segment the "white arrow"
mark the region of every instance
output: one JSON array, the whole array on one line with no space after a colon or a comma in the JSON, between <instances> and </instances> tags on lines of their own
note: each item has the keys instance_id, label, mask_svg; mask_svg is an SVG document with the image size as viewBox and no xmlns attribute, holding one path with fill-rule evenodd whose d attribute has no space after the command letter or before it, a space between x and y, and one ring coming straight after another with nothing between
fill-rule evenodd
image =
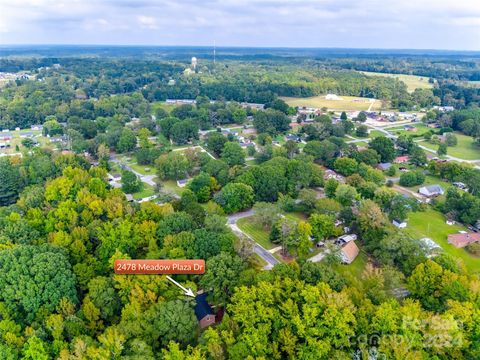
<instances>
[{"instance_id":1,"label":"white arrow","mask_svg":"<svg viewBox=\"0 0 480 360\"><path fill-rule=\"evenodd\" d=\"M184 291L184 295L192 297L195 297L195 295L192 290L191 288L186 288L177 282L169 276L166 276L168 280L169 280Z\"/></svg>"}]
</instances>

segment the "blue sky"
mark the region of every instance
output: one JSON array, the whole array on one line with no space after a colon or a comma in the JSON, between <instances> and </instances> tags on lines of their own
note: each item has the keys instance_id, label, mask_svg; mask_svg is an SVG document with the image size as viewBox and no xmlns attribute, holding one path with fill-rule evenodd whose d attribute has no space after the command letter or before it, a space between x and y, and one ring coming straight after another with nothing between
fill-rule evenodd
<instances>
[{"instance_id":1,"label":"blue sky","mask_svg":"<svg viewBox=\"0 0 480 360\"><path fill-rule=\"evenodd\" d=\"M212 45L214 40L220 46L326 47L385 48L480 50L480 0L260 0L67 0L0 0L0 44L85 44L174 45Z\"/></svg>"}]
</instances>

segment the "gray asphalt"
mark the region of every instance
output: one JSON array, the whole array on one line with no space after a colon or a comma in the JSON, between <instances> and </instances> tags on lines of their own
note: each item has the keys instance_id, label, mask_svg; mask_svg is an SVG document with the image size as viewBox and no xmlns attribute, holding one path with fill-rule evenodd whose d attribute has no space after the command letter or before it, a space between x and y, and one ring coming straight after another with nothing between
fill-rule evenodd
<instances>
[{"instance_id":1,"label":"gray asphalt","mask_svg":"<svg viewBox=\"0 0 480 360\"><path fill-rule=\"evenodd\" d=\"M268 264L264 268L264 270L268 270L272 269L275 265L281 262L273 256L269 251L264 248L253 239L249 235L244 232L237 226L237 222L239 219L251 216L256 212L252 209L246 211L229 215L227 219L227 223L234 233L239 234L245 237L254 243L254 252L264 260Z\"/></svg>"}]
</instances>

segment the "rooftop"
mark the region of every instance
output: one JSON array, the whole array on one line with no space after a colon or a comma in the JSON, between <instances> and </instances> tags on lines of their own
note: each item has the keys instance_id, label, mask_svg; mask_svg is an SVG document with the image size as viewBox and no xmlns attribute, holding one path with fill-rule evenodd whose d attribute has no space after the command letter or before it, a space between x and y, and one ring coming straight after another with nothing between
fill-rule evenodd
<instances>
[{"instance_id":1,"label":"rooftop","mask_svg":"<svg viewBox=\"0 0 480 360\"><path fill-rule=\"evenodd\" d=\"M208 315L213 314L213 311L206 299L208 295L209 294L205 292L205 293L200 294L195 297L196 301L196 304L194 310L196 316L198 321L199 321Z\"/></svg>"},{"instance_id":2,"label":"rooftop","mask_svg":"<svg viewBox=\"0 0 480 360\"><path fill-rule=\"evenodd\" d=\"M474 233L471 232L467 233L459 233L448 235L448 243L449 243L459 248L465 247L466 246L472 243L480 241L480 233Z\"/></svg>"}]
</instances>

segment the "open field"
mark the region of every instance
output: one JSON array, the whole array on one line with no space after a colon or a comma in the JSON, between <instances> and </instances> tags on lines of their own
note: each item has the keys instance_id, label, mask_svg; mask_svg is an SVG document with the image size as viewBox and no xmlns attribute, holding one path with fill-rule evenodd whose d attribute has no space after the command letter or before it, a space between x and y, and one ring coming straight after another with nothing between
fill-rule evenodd
<instances>
[{"instance_id":1,"label":"open field","mask_svg":"<svg viewBox=\"0 0 480 360\"><path fill-rule=\"evenodd\" d=\"M369 131L369 136L367 137L371 138L375 138L381 136L386 136L386 134L378 130L374 129Z\"/></svg>"},{"instance_id":2,"label":"open field","mask_svg":"<svg viewBox=\"0 0 480 360\"><path fill-rule=\"evenodd\" d=\"M52 150L56 149L56 145L54 143L50 142L49 138L42 135L42 131L38 130L23 129L18 131L15 130L9 131L12 137L10 141L10 147L6 148L0 149L0 154L9 154L18 153L18 150L15 150L18 144L19 151L28 150L21 143L23 139L20 135L27 133L32 133L32 140L38 143L41 148L48 148ZM0 140L1 143L6 141Z\"/></svg>"},{"instance_id":3,"label":"open field","mask_svg":"<svg viewBox=\"0 0 480 360\"><path fill-rule=\"evenodd\" d=\"M246 217L238 220L237 223L238 227L243 231L254 239L258 243L263 247L268 250L274 248L275 244L271 243L269 239L269 231L264 229L261 225L256 224L250 217Z\"/></svg>"},{"instance_id":4,"label":"open field","mask_svg":"<svg viewBox=\"0 0 480 360\"><path fill-rule=\"evenodd\" d=\"M398 74L386 73L382 73L372 72L360 71L364 74L370 76L377 76L390 77L395 78L405 83L407 87L408 92L413 92L416 88L423 89L428 89L433 87L433 84L428 83L429 77L424 77L413 75Z\"/></svg>"},{"instance_id":5,"label":"open field","mask_svg":"<svg viewBox=\"0 0 480 360\"><path fill-rule=\"evenodd\" d=\"M270 242L269 237L270 231L265 229L260 225L253 221L253 216L238 219L237 224L240 229L249 235L257 242L263 247L268 250L279 245ZM297 222L300 220L306 220L306 216L301 213L287 213L283 215L289 219Z\"/></svg>"},{"instance_id":6,"label":"open field","mask_svg":"<svg viewBox=\"0 0 480 360\"><path fill-rule=\"evenodd\" d=\"M169 192L179 195L183 192L184 188L179 188L175 180L169 180L165 181L161 181L161 184L162 188Z\"/></svg>"},{"instance_id":7,"label":"open field","mask_svg":"<svg viewBox=\"0 0 480 360\"><path fill-rule=\"evenodd\" d=\"M476 146L472 137L461 134L462 133L455 132L458 141L457 145L452 147L448 147L447 154L461 159L468 160L480 160L480 147ZM433 144L427 141L421 141L418 143L435 151L438 149L438 145Z\"/></svg>"},{"instance_id":8,"label":"open field","mask_svg":"<svg viewBox=\"0 0 480 360\"><path fill-rule=\"evenodd\" d=\"M430 128L426 125L422 123L418 123L414 124L408 124L414 126L417 130L416 132L412 131L408 131L403 128L405 127L402 127L388 128L388 131L398 136L403 135L419 137L424 135L424 134L430 130Z\"/></svg>"},{"instance_id":9,"label":"open field","mask_svg":"<svg viewBox=\"0 0 480 360\"><path fill-rule=\"evenodd\" d=\"M359 111L363 110L365 111L369 109L371 104L370 99L366 98L359 97L345 96L339 96L342 100L326 100L324 95L320 96L310 97L305 98L287 97L281 98L288 103L287 104L293 107L307 107L320 108L325 107L331 110L355 110ZM379 100L375 100L370 110L380 110L383 103Z\"/></svg>"},{"instance_id":10,"label":"open field","mask_svg":"<svg viewBox=\"0 0 480 360\"><path fill-rule=\"evenodd\" d=\"M154 188L150 185L146 183L143 183L143 190L132 194L134 199L139 199L151 196L155 194L155 192Z\"/></svg>"},{"instance_id":11,"label":"open field","mask_svg":"<svg viewBox=\"0 0 480 360\"><path fill-rule=\"evenodd\" d=\"M445 252L456 258L463 260L468 270L473 273L477 273L480 272L480 258L475 257L468 253L465 249L457 248L450 244L448 244L447 235L457 233L462 230L466 230L466 228L460 225L447 225L444 215L439 212L430 209L424 212L420 212L410 213L408 219L408 225L406 229L407 233L416 238L420 239L424 237L428 237L435 241Z\"/></svg>"},{"instance_id":12,"label":"open field","mask_svg":"<svg viewBox=\"0 0 480 360\"><path fill-rule=\"evenodd\" d=\"M359 281L362 281L362 275L368 262L368 258L365 252L360 249L360 252L356 259L350 264L342 264L334 265L334 269L340 273L348 278L350 276Z\"/></svg>"}]
</instances>

